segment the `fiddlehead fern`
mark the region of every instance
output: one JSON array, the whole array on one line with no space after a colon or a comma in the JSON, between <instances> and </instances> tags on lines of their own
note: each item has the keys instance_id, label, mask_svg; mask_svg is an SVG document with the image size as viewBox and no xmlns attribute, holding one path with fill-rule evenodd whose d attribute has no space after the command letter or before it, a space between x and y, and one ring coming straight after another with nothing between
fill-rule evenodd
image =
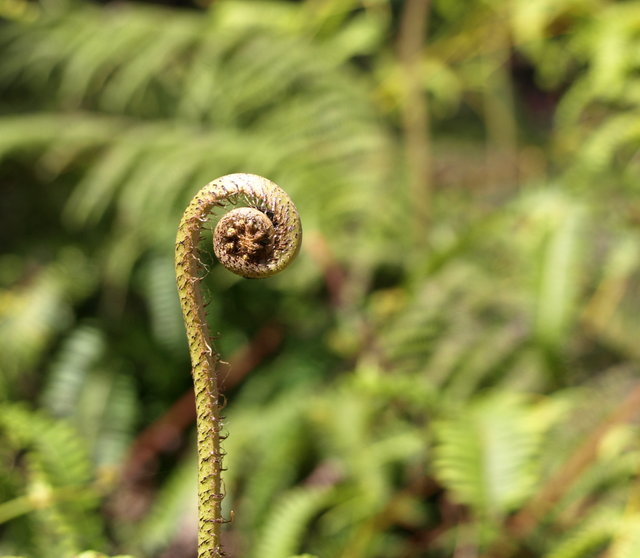
<instances>
[{"instance_id":1,"label":"fiddlehead fern","mask_svg":"<svg viewBox=\"0 0 640 558\"><path fill-rule=\"evenodd\" d=\"M223 492L221 478L223 454L220 449L221 411L216 369L219 356L214 348L207 323L202 292L200 285L204 271L199 248L202 231L212 212L217 208L232 204L247 205L230 211L219 220L214 232L214 250L219 260L230 270L245 277L267 277L284 269L297 255L301 243L302 231L297 210L287 194L272 182L259 176L248 174L232 174L217 179L204 186L195 196L185 211L179 226L176 243L176 271L178 290L188 338L196 399L197 419L199 523L198 558L217 558L223 555L220 540L220 525L224 522L221 511Z\"/></svg>"}]
</instances>

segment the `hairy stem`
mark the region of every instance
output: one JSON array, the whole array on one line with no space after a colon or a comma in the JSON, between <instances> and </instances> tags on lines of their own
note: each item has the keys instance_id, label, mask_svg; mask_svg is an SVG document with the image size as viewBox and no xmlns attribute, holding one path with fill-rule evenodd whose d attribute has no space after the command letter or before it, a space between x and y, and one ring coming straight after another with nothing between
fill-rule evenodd
<instances>
[{"instance_id":1,"label":"hairy stem","mask_svg":"<svg viewBox=\"0 0 640 558\"><path fill-rule=\"evenodd\" d=\"M223 452L220 447L220 433L222 426L220 395L216 370L219 356L214 347L207 322L201 283L205 269L201 260L199 247L203 230L214 210L230 204L247 206L229 211L219 222L214 233L214 251L225 267L245 277L267 277L284 269L296 256L300 246L302 231L298 214L295 207L285 192L269 180L251 174L232 174L212 181L198 192L185 211L179 226L176 242L176 273L178 290L189 344L196 401L197 425L199 521L198 558L220 558L223 554L220 538L223 492L221 477Z\"/></svg>"}]
</instances>

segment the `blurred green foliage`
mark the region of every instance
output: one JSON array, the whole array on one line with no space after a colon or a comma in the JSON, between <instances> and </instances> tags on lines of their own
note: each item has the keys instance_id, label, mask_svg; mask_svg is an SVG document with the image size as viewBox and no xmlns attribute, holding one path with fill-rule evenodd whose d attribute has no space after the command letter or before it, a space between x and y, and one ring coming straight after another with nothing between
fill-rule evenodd
<instances>
[{"instance_id":1,"label":"blurred green foliage","mask_svg":"<svg viewBox=\"0 0 640 558\"><path fill-rule=\"evenodd\" d=\"M0 1L0 554L47 558L99 555L86 549L148 557L194 556L196 520L195 463L188 355L174 286L173 241L180 214L193 194L210 179L231 172L261 173L285 187L299 207L306 235L299 260L281 276L256 282L237 279L209 259L210 317L218 348L232 363L221 370L227 386L227 515L225 547L231 557L284 558L307 551L321 558L481 557L616 558L640 556L640 448L638 444L640 300L640 118L640 2L594 0L308 0L299 2L223 0L178 6L70 0Z\"/></svg>"}]
</instances>

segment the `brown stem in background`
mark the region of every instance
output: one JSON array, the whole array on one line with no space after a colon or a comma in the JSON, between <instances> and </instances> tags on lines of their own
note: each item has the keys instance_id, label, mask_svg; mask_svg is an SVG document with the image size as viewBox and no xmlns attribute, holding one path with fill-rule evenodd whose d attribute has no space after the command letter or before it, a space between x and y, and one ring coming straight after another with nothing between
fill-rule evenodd
<instances>
[{"instance_id":1,"label":"brown stem in background","mask_svg":"<svg viewBox=\"0 0 640 558\"><path fill-rule=\"evenodd\" d=\"M176 447L179 443L184 431L194 423L196 418L195 399L193 389L189 389L174 403L168 411L139 434L132 444L128 458L123 469L121 485L128 492L145 477L145 473L160 454ZM268 323L260 329L252 340L233 355L230 360L229 374L222 380L226 389L232 388L241 382L243 378L259 365L264 359L277 350L283 339L282 329L274 323ZM129 518L131 510L137 515L128 504L116 507L126 509L129 513L122 513Z\"/></svg>"},{"instance_id":2,"label":"brown stem in background","mask_svg":"<svg viewBox=\"0 0 640 558\"><path fill-rule=\"evenodd\" d=\"M406 147L410 189L410 200L414 207L414 233L419 246L426 241L432 203L432 162L430 132L430 121L428 99L422 85L420 62L426 37L431 0L407 0L401 18L397 48L404 79L404 97L401 108Z\"/></svg>"},{"instance_id":3,"label":"brown stem in background","mask_svg":"<svg viewBox=\"0 0 640 558\"><path fill-rule=\"evenodd\" d=\"M487 185L495 187L502 181L508 182L510 186L518 184L517 124L515 118L514 97L509 65L511 46L506 23L503 24L497 16L496 23L490 31L492 36L486 41L485 64L487 68L487 74L483 90L483 108L487 139Z\"/></svg>"},{"instance_id":4,"label":"brown stem in background","mask_svg":"<svg viewBox=\"0 0 640 558\"><path fill-rule=\"evenodd\" d=\"M596 459L599 446L606 435L613 427L633 420L640 411L640 386L636 386L620 404L617 408L577 449L554 476L541 488L533 499L509 521L508 530L508 540L502 540L486 554L484 558L496 558L512 555L515 550L513 541L521 540L529 536L541 520L550 510L567 492L585 469Z\"/></svg>"},{"instance_id":5,"label":"brown stem in background","mask_svg":"<svg viewBox=\"0 0 640 558\"><path fill-rule=\"evenodd\" d=\"M332 252L328 243L322 234L316 232L307 236L306 246L307 250L312 259L316 262L322 271L332 307L336 308L340 308L344 302L344 289L347 278L345 270L337 260Z\"/></svg>"}]
</instances>

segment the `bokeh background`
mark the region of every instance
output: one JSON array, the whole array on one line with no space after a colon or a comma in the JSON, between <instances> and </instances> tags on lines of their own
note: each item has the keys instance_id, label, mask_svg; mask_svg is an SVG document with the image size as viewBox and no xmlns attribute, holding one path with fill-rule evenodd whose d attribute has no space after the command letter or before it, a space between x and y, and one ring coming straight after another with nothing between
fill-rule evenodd
<instances>
[{"instance_id":1,"label":"bokeh background","mask_svg":"<svg viewBox=\"0 0 640 558\"><path fill-rule=\"evenodd\" d=\"M284 274L260 281L238 279L209 258L210 322L225 363L221 368L227 402L226 513L225 546L232 558L284 558L305 553L322 558L637 558L640 554L640 449L638 442L640 327L640 2L600 0L163 0L140 2L61 0L0 0L0 554L40 558L68 558L88 549L147 558L187 558L195 556L196 516L194 413L186 342L175 291L172 256L176 225L191 196L209 180L234 171L266 175L290 192L301 213L306 236L299 259Z\"/></svg>"}]
</instances>

